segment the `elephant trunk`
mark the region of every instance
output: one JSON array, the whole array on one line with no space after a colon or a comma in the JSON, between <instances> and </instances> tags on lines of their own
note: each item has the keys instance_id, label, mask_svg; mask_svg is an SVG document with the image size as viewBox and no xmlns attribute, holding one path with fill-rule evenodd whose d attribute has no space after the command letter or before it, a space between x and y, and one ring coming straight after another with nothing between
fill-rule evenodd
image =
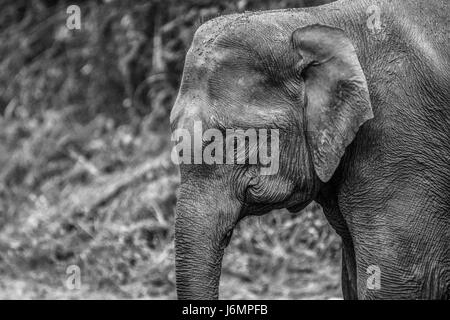
<instances>
[{"instance_id":1,"label":"elephant trunk","mask_svg":"<svg viewBox=\"0 0 450 320\"><path fill-rule=\"evenodd\" d=\"M218 291L222 260L224 249L220 244L216 221L217 213L210 210L203 204L198 203L194 204L192 200L185 196L181 193L178 200L175 227L175 256L177 294L179 299L202 299L207 300L214 299L218 299Z\"/></svg>"}]
</instances>

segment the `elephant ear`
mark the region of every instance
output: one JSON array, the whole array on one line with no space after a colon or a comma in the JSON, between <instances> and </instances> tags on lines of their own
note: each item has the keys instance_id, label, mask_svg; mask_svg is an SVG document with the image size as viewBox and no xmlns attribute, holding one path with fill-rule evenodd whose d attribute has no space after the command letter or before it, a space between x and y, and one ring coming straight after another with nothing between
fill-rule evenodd
<instances>
[{"instance_id":1,"label":"elephant ear","mask_svg":"<svg viewBox=\"0 0 450 320\"><path fill-rule=\"evenodd\" d=\"M366 79L353 46L342 30L322 25L313 25L295 30L292 36L293 48L302 56L298 67L305 84L306 118L309 144L312 151L315 170L319 178L324 182L329 181L337 168L346 148L353 140L360 126L368 120L373 118L373 114Z\"/></svg>"}]
</instances>

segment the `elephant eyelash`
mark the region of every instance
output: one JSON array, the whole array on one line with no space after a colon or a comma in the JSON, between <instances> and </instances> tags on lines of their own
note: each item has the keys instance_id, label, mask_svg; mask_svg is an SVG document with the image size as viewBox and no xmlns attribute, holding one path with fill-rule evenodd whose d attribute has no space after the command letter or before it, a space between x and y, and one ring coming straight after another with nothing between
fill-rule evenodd
<instances>
[{"instance_id":1,"label":"elephant eyelash","mask_svg":"<svg viewBox=\"0 0 450 320\"><path fill-rule=\"evenodd\" d=\"M248 167L245 173L245 176L250 179L249 184L250 185L252 181L256 179L257 178L259 179L259 175L258 168L255 166L252 166ZM253 186L256 183L252 183ZM259 180L257 181L259 182Z\"/></svg>"}]
</instances>

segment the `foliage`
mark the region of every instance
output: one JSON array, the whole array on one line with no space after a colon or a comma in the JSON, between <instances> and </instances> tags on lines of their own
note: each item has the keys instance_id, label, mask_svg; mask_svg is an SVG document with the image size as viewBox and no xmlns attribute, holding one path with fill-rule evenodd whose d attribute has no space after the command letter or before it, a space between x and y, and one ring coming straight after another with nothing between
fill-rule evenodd
<instances>
[{"instance_id":1,"label":"foliage","mask_svg":"<svg viewBox=\"0 0 450 320\"><path fill-rule=\"evenodd\" d=\"M0 12L0 262L2 293L3 297L76 298L174 298L173 223L179 173L169 160L168 115L176 95L183 66L183 59L196 28L204 21L223 13L315 5L326 1L189 0L111 1L4 0ZM240 224L224 259L223 295L228 298L281 297L328 297L339 295L337 269L339 246L337 238L325 221L319 207L312 205L300 215L279 211L261 218L249 218ZM65 289L66 268L73 263L81 267L83 287L79 292ZM75 2L82 8L82 30L69 30L66 26L66 8Z\"/></svg>"}]
</instances>

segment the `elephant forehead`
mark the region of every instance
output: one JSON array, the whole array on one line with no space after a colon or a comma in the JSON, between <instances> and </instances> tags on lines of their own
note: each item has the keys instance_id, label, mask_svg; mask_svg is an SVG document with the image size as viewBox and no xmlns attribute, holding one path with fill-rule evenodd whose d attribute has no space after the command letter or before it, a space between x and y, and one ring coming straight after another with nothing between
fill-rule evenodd
<instances>
[{"instance_id":1,"label":"elephant forehead","mask_svg":"<svg viewBox=\"0 0 450 320\"><path fill-rule=\"evenodd\" d=\"M290 37L299 22L299 14L286 15L282 18L278 12L269 12L262 14L250 13L225 16L210 20L198 29L186 57L184 71L179 95L171 113L171 127L187 126L195 120L206 121L208 126L214 127L218 124L223 127L242 125L255 126L262 126L285 114L284 110L275 107L283 103L280 93L269 90L261 84L269 78L282 78L291 71L298 58L291 48ZM260 102L264 101L266 107Z\"/></svg>"},{"instance_id":2,"label":"elephant forehead","mask_svg":"<svg viewBox=\"0 0 450 320\"><path fill-rule=\"evenodd\" d=\"M187 56L186 63L193 67L205 70L212 70L230 62L245 59L245 64L255 64L262 62L279 66L287 59L289 64L292 51L290 40L293 32L299 25L299 13L294 14L275 12L267 12L262 14L258 13L248 13L225 16L210 20L201 26L196 32L191 46Z\"/></svg>"}]
</instances>

